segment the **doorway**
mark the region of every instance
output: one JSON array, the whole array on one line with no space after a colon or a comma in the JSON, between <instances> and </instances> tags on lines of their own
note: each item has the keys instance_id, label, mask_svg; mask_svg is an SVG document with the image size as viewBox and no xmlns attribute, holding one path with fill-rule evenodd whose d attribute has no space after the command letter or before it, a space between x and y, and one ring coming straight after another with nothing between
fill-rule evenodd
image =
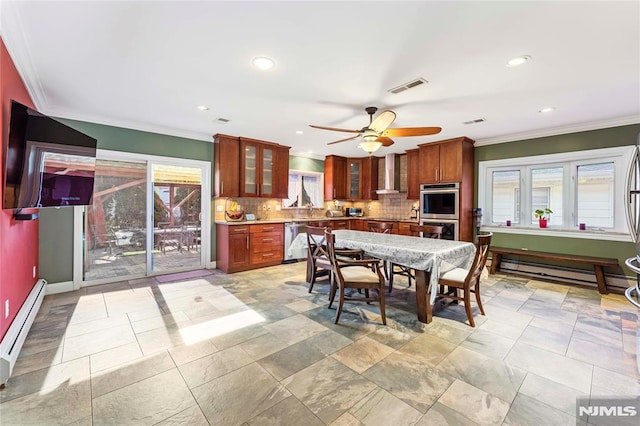
<instances>
[{"instance_id":1,"label":"doorway","mask_svg":"<svg viewBox=\"0 0 640 426\"><path fill-rule=\"evenodd\" d=\"M202 218L209 217L209 205L202 200L208 200L210 163L198 161L108 152L99 152L96 167L93 204L77 209L76 229L81 235L81 253L75 255L82 267L74 269L74 287L85 286L141 277L202 268L206 266L210 243L208 239L210 223Z\"/></svg>"}]
</instances>

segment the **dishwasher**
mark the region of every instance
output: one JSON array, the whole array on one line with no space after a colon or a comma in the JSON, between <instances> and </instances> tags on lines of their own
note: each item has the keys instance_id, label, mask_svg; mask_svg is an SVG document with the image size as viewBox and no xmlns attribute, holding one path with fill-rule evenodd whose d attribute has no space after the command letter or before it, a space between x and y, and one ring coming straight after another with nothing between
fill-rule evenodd
<instances>
[{"instance_id":1,"label":"dishwasher","mask_svg":"<svg viewBox=\"0 0 640 426\"><path fill-rule=\"evenodd\" d=\"M283 263L294 262L301 258L306 258L306 253L301 257L297 257L303 254L299 253L298 256L288 254L289 248L294 240L298 235L298 234L306 232L306 224L301 222L288 222L284 224L284 258Z\"/></svg>"}]
</instances>

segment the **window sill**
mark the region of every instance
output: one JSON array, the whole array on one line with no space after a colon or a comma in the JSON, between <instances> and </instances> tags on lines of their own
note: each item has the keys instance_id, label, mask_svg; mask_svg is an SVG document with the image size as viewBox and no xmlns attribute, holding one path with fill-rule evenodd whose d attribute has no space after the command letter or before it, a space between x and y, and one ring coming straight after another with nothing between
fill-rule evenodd
<instances>
[{"instance_id":1,"label":"window sill","mask_svg":"<svg viewBox=\"0 0 640 426\"><path fill-rule=\"evenodd\" d=\"M554 227L545 228L521 226L512 226L508 227L504 225L494 225L492 226L482 226L480 231L497 233L512 234L531 235L555 237L575 238L595 240L603 240L627 242L632 242L630 234L625 233L602 231L588 229L583 231L575 229L552 228Z\"/></svg>"}]
</instances>

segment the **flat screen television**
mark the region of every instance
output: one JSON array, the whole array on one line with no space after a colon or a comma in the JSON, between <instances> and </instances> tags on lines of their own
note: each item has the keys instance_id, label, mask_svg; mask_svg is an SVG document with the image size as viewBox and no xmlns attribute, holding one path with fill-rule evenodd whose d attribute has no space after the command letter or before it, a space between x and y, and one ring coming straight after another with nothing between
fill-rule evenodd
<instances>
[{"instance_id":1,"label":"flat screen television","mask_svg":"<svg viewBox=\"0 0 640 426\"><path fill-rule=\"evenodd\" d=\"M10 119L9 139L5 147L4 164L4 186L3 209L11 209L88 205L92 203L95 169L95 161L97 140L17 102L12 100Z\"/></svg>"}]
</instances>

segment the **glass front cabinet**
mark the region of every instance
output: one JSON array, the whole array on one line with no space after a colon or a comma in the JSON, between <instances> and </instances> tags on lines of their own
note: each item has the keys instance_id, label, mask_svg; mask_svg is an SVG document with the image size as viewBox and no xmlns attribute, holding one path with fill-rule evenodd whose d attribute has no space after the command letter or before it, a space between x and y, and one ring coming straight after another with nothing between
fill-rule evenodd
<instances>
[{"instance_id":1,"label":"glass front cabinet","mask_svg":"<svg viewBox=\"0 0 640 426\"><path fill-rule=\"evenodd\" d=\"M271 143L258 141L240 137L240 144L241 159L240 169L241 197L287 198L288 193L288 154L289 148Z\"/></svg>"}]
</instances>

